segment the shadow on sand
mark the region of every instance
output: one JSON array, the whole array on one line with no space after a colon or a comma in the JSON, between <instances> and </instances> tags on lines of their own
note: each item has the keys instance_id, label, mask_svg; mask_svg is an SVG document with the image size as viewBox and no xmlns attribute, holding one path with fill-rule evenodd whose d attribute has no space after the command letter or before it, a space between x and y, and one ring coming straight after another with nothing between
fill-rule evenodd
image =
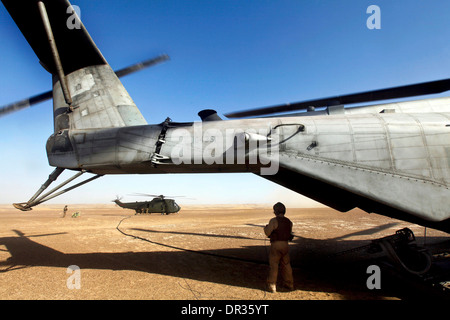
<instances>
[{"instance_id":1,"label":"shadow on sand","mask_svg":"<svg viewBox=\"0 0 450 320\"><path fill-rule=\"evenodd\" d=\"M0 261L0 274L22 268L37 266L59 267L64 268L74 264L83 269L132 270L220 284L264 290L268 270L267 255L268 244L264 243L236 248L209 250L195 250L182 248L150 240L153 234L162 232L139 229L140 235L145 234L149 236L141 239L171 250L152 252L91 253L67 254L40 244L32 240L33 236L27 236L15 229L17 236L0 238L0 245L4 246L11 256L5 261ZM337 252L366 245L369 241L348 240L338 239L319 240L296 237L290 247L296 289L317 292L339 293L343 299L380 299L387 296L408 297L405 293L393 291L390 285L387 290L369 290L365 284L368 277L367 268L374 261L358 253L337 257L332 256ZM441 243L446 240L449 245L448 238L429 238L428 243ZM185 234L206 237L219 237L215 235L194 233ZM54 234L45 234L38 237L52 236ZM248 240L262 240L243 237ZM218 297L224 300L231 297Z\"/></svg>"}]
</instances>

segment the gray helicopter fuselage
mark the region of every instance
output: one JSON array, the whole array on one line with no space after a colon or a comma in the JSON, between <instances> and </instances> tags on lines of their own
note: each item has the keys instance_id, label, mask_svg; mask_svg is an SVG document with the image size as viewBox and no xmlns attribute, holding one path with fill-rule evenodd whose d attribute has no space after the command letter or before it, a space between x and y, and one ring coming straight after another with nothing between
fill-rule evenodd
<instances>
[{"instance_id":1,"label":"gray helicopter fuselage","mask_svg":"<svg viewBox=\"0 0 450 320\"><path fill-rule=\"evenodd\" d=\"M180 124L168 122L166 127L162 124L102 129L64 130L51 136L47 144L47 150L50 165L78 170L83 169L96 174L239 172L251 172L301 192L301 178L310 178L358 196L378 202L428 221L440 221L449 219L448 200L450 196L450 125L449 98L440 102L441 112L426 112L426 108L417 113L380 112L326 116L307 116L197 122ZM289 179L282 174L287 171L292 174ZM285 181L276 181L281 175Z\"/></svg>"}]
</instances>

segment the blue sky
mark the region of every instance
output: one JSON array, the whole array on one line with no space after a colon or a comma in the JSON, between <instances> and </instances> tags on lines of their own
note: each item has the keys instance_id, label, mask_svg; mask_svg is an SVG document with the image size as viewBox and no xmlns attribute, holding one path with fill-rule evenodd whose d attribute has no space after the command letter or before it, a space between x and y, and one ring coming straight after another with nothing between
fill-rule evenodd
<instances>
[{"instance_id":1,"label":"blue sky","mask_svg":"<svg viewBox=\"0 0 450 320\"><path fill-rule=\"evenodd\" d=\"M380 1L348 0L344 1L258 0L176 0L95 0L75 1L71 3L80 7L82 20L94 40L114 70L166 52L172 59L168 62L126 77L122 81L149 124L160 123L168 116L175 121L198 121L197 112L205 108L214 108L221 114L233 111L440 79L449 78L450 54L450 2L446 0L424 1ZM270 203L280 200L291 206L308 206L313 204L297 194L251 174L211 174L183 175L141 175L107 176L53 200L48 203L106 203L120 194L126 200L140 200L126 195L136 192L187 196L197 200L179 200L180 204L199 203ZM53 129L51 101L0 119L0 146L2 154L0 161L0 203L25 202L42 184L53 169L48 166L44 144ZM0 8L0 39L2 46L0 57L0 106L48 90L51 84L50 75L40 66L36 57L1 3ZM365 11L373 3L381 8L381 30L369 30L365 24L370 15Z\"/></svg>"}]
</instances>

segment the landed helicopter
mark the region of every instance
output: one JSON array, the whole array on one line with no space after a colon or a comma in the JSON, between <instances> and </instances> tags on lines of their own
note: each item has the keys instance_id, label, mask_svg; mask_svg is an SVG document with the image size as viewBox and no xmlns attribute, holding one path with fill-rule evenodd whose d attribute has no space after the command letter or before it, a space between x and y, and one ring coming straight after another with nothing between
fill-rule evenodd
<instances>
[{"instance_id":1,"label":"landed helicopter","mask_svg":"<svg viewBox=\"0 0 450 320\"><path fill-rule=\"evenodd\" d=\"M149 201L121 202L120 199L113 200L117 205L125 209L130 209L135 210L136 214L143 214L160 213L163 215L168 215L172 213L177 213L181 208L175 201L174 199L168 199L163 195L159 195L141 194L150 197L155 197Z\"/></svg>"}]
</instances>

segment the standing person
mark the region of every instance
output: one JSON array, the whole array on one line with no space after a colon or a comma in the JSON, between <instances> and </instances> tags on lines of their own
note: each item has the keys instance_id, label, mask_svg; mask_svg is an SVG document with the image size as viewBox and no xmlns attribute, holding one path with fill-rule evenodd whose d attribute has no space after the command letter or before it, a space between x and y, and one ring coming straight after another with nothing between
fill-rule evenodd
<instances>
[{"instance_id":1,"label":"standing person","mask_svg":"<svg viewBox=\"0 0 450 320\"><path fill-rule=\"evenodd\" d=\"M288 290L294 290L292 269L290 263L289 249L288 242L293 239L292 230L292 223L289 219L285 217L286 208L282 203L278 202L273 207L275 217L270 220L268 224L264 228L264 232L270 239L271 244L269 256L270 271L267 280L268 290L271 292L276 292L276 285L278 274L279 267L284 285Z\"/></svg>"},{"instance_id":2,"label":"standing person","mask_svg":"<svg viewBox=\"0 0 450 320\"><path fill-rule=\"evenodd\" d=\"M63 210L63 213L62 218L65 218L66 214L68 210L68 206L66 204Z\"/></svg>"}]
</instances>

